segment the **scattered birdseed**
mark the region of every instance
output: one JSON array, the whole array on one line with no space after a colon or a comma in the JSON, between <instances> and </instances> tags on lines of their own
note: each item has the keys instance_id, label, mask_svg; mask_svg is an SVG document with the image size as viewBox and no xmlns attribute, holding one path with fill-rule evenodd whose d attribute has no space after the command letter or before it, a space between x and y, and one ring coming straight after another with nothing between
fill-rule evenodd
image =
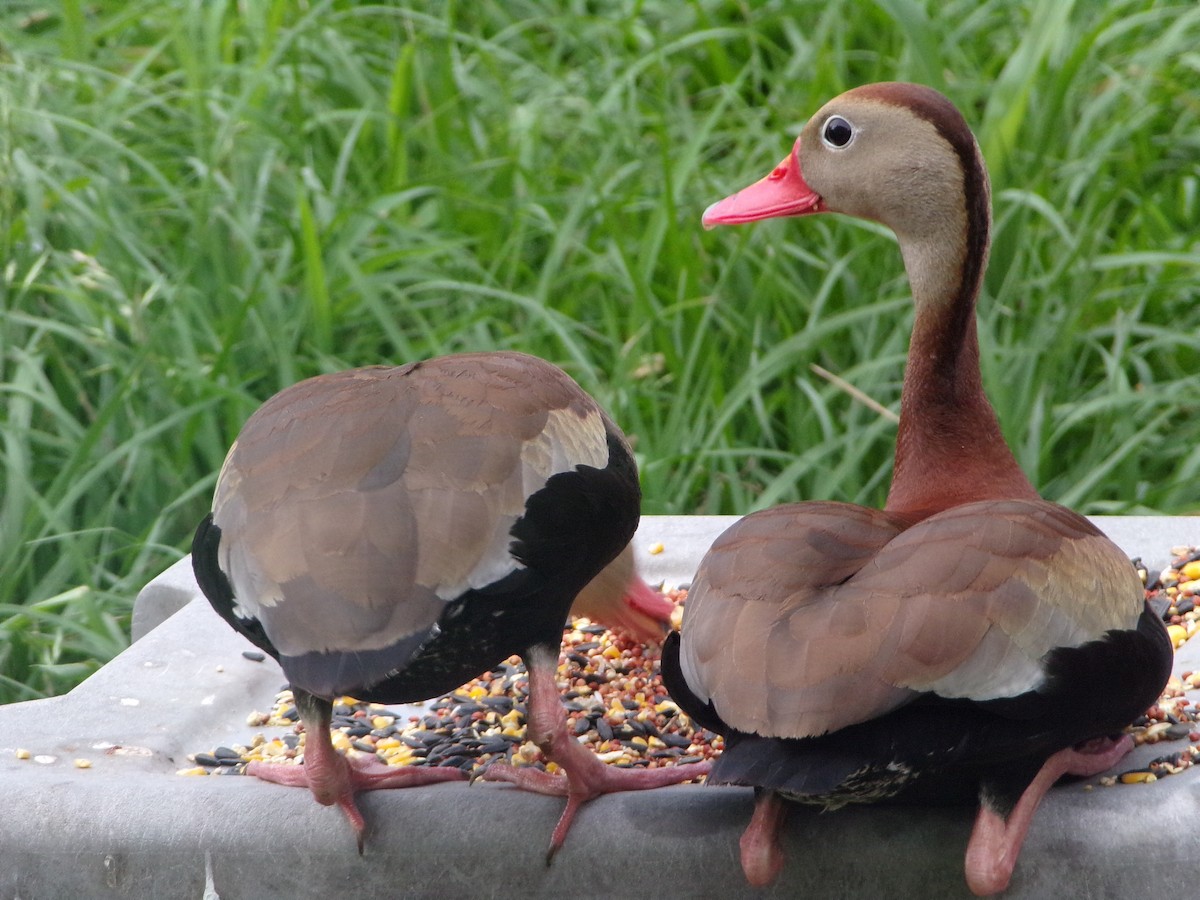
<instances>
[{"instance_id":1,"label":"scattered birdseed","mask_svg":"<svg viewBox=\"0 0 1200 900\"><path fill-rule=\"evenodd\" d=\"M74 767L78 769L88 769L92 767L92 763L89 759L83 758L75 758L73 762Z\"/></svg>"},{"instance_id":2,"label":"scattered birdseed","mask_svg":"<svg viewBox=\"0 0 1200 900\"><path fill-rule=\"evenodd\" d=\"M618 767L651 768L711 758L721 751L722 739L695 726L668 696L659 674L659 647L647 646L584 619L576 619L565 632L557 680L566 710L568 730L605 762ZM457 690L428 702L425 713L405 716L380 704L366 704L345 696L333 704L332 737L335 747L349 755L372 754L390 766L454 766L475 777L496 760L553 772L557 769L526 736L525 715L528 687L527 671L516 655ZM303 760L304 738L290 689L279 692L270 712L252 712L246 721L251 727L288 728L291 732L269 738L259 733L248 742L191 754L196 767L180 770L180 774L242 772L249 761L295 763ZM667 591L667 596L680 605L687 592Z\"/></svg>"},{"instance_id":3,"label":"scattered birdseed","mask_svg":"<svg viewBox=\"0 0 1200 900\"><path fill-rule=\"evenodd\" d=\"M620 767L654 767L713 759L723 747L722 738L695 726L668 696L659 676L659 647L644 645L580 618L565 631L557 681L567 710L568 732L593 749L602 761ZM527 674L521 659L515 656L456 691L430 701L424 714L404 716L389 708L344 697L334 703L332 730L334 746L350 756L373 753L383 763L394 766L456 766L475 777L495 760L552 771L557 770L525 736ZM1171 677L1158 702L1126 729L1137 745L1187 740L1184 749L1153 759L1146 767L1098 779L1100 786L1153 783L1200 763L1200 711L1184 694L1200 687L1200 670ZM179 775L242 774L247 762L300 763L303 759L304 737L290 689L279 692L269 712L254 711L247 718L248 727L287 728L289 732L269 738L258 733L248 742L191 754L195 766L179 770ZM1137 559L1151 605L1165 604L1164 618L1176 650L1200 630L1196 599L1200 592L1200 549L1175 548L1172 565L1153 581ZM665 592L676 605L671 624L679 629L687 590L683 588ZM255 651L243 652L249 660L262 656Z\"/></svg>"},{"instance_id":4,"label":"scattered birdseed","mask_svg":"<svg viewBox=\"0 0 1200 900\"><path fill-rule=\"evenodd\" d=\"M1163 617L1177 649L1183 642L1192 637L1200 626L1200 615L1196 608L1196 599L1200 591L1200 548L1175 548L1173 562L1159 577L1147 585L1148 597L1157 600L1165 598L1167 605Z\"/></svg>"},{"instance_id":5,"label":"scattered birdseed","mask_svg":"<svg viewBox=\"0 0 1200 900\"><path fill-rule=\"evenodd\" d=\"M1200 762L1200 711L1186 695L1186 691L1200 688L1200 672L1184 672L1170 678L1158 701L1126 729L1136 745L1185 740L1189 743L1181 750L1155 758L1145 769L1137 769L1099 779L1101 785L1152 783L1166 776L1180 773ZM1200 550L1193 548L1177 548L1172 551L1173 563L1157 578L1150 582L1139 560L1134 562L1146 583L1146 597L1156 609L1165 602L1163 618L1176 651L1195 634L1200 626L1195 606L1195 595L1200 593Z\"/></svg>"},{"instance_id":6,"label":"scattered birdseed","mask_svg":"<svg viewBox=\"0 0 1200 900\"><path fill-rule=\"evenodd\" d=\"M31 758L32 754L28 749L21 748L17 748L14 752L15 757L20 760L27 760Z\"/></svg>"}]
</instances>

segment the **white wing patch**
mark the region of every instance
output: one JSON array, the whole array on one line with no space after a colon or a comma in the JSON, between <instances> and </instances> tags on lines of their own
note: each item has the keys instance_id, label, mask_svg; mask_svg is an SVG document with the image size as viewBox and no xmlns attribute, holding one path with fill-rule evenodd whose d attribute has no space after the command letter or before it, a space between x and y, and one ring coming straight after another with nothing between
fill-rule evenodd
<instances>
[{"instance_id":1,"label":"white wing patch","mask_svg":"<svg viewBox=\"0 0 1200 900\"><path fill-rule=\"evenodd\" d=\"M1014 696L1041 687L1046 675L1042 662L1045 655L1056 647L1071 647L1099 637L1093 628L1083 626L1060 608L1049 603L1041 603L1036 606L1033 614L1020 629L1010 633L993 623L970 657L952 671L939 678L905 680L902 686L921 691L933 691L944 697L984 701Z\"/></svg>"},{"instance_id":2,"label":"white wing patch","mask_svg":"<svg viewBox=\"0 0 1200 900\"><path fill-rule=\"evenodd\" d=\"M577 414L569 410L555 410L550 413L545 427L538 436L524 444L521 453L524 498L530 496L543 487L548 479L555 474L571 470L579 464L602 469L608 463L608 451L604 425L600 415L594 409L581 421Z\"/></svg>"},{"instance_id":3,"label":"white wing patch","mask_svg":"<svg viewBox=\"0 0 1200 900\"><path fill-rule=\"evenodd\" d=\"M905 679L901 686L920 691L933 691L944 698L967 698L977 701L983 701L1014 696L1038 688L1046 676L1038 659L1029 657L1014 641L994 625L986 634L970 657L952 672L940 678L928 680Z\"/></svg>"},{"instance_id":4,"label":"white wing patch","mask_svg":"<svg viewBox=\"0 0 1200 900\"><path fill-rule=\"evenodd\" d=\"M555 410L550 412L545 427L537 436L521 447L519 474L492 488L488 495L488 506L494 522L492 533L474 566L461 577L451 581L443 580L435 585L437 596L444 600L451 600L468 590L485 587L523 567L510 553L511 529L524 512L526 499L543 488L553 475L571 471L580 464L603 469L608 463L608 450L604 423L598 411L591 410L583 420L572 410ZM418 569L418 580L427 583L421 576Z\"/></svg>"}]
</instances>

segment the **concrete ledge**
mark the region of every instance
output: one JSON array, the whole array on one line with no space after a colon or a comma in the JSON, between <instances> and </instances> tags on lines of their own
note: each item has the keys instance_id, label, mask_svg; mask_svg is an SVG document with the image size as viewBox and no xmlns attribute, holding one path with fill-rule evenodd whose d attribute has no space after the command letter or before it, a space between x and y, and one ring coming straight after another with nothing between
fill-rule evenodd
<instances>
[{"instance_id":1,"label":"concrete ledge","mask_svg":"<svg viewBox=\"0 0 1200 900\"><path fill-rule=\"evenodd\" d=\"M362 795L369 830L367 854L360 858L339 811L318 807L307 793L237 777L176 777L189 752L246 739L254 730L244 720L251 709L266 709L284 679L274 662L253 663L240 655L249 646L197 599L186 559L146 587L134 608L138 642L65 697L0 706L0 876L0 897L202 897L207 887L225 898L313 896L337 890L382 896L505 897L653 893L732 897L864 896L968 897L961 869L973 814L971 809L857 808L830 814L794 809L786 831L788 866L771 890L750 891L737 862L737 842L751 810L751 791L690 785L600 798L583 809L563 851L549 869L542 858L562 802L494 784L450 784ZM1152 784L1090 790L1071 784L1052 790L1035 821L1007 897L1192 897L1197 893L1193 831L1200 820L1200 768ZM646 579L686 583L709 542L732 520L724 516L644 519L636 544ZM1113 518L1095 519L1127 552L1159 570L1173 545L1200 544L1200 518ZM1177 655L1177 671L1200 669L1200 641L1192 641ZM1125 769L1183 745L1141 747ZM17 760L12 750L27 748L36 759ZM647 553L654 542L664 543L662 554ZM74 759L89 759L89 769L75 768Z\"/></svg>"}]
</instances>

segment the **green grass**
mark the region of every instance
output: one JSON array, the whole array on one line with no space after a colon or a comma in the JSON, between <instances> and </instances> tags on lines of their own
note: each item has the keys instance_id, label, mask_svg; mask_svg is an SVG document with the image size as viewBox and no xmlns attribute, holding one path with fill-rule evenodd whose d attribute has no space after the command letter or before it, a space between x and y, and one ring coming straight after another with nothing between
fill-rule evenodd
<instances>
[{"instance_id":1,"label":"green grass","mask_svg":"<svg viewBox=\"0 0 1200 900\"><path fill-rule=\"evenodd\" d=\"M992 169L997 233L980 316L986 383L1018 458L1045 495L1090 513L1194 512L1200 505L1200 394L1200 9L1193 2L1020 0L737 2L511 0L365 5L356 2L104 0L12 3L0 10L0 463L0 701L63 691L124 645L131 596L186 549L228 445L254 406L285 385L321 371L471 349L519 348L564 364L636 440L648 513L734 513L801 497L881 503L889 481L894 422L815 370L818 366L895 411L912 309L894 240L877 227L833 217L703 233L698 218L705 205L764 173L784 154L804 118L833 94L865 81L911 78L945 90L974 125Z\"/></svg>"}]
</instances>

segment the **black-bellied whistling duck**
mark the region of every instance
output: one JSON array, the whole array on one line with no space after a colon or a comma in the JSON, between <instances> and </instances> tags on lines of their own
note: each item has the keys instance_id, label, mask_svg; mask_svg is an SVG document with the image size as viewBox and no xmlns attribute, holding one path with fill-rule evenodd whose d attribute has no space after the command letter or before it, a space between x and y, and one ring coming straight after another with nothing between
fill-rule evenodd
<instances>
[{"instance_id":1,"label":"black-bellied whistling duck","mask_svg":"<svg viewBox=\"0 0 1200 900\"><path fill-rule=\"evenodd\" d=\"M703 773L707 765L634 771L610 768L568 734L554 681L564 623L578 594L584 612L651 637L671 607L636 578L627 546L639 519L640 493L635 463L624 436L588 394L552 364L524 354L503 352L448 356L399 367L371 367L311 378L276 394L250 417L228 455L218 481L211 514L199 525L192 548L197 581L218 613L237 630L280 661L307 732L303 767L252 763L250 773L272 782L308 786L319 802L342 807L362 848L364 823L354 799L355 792L464 778L457 768L395 768L372 762L352 764L334 750L330 737L331 700L343 695L384 703L419 701L450 691L515 653L523 654L529 671L528 735L567 775L492 766L485 777L569 798L550 850L560 846L579 804L602 793L678 782ZM621 597L626 588L642 609L625 611ZM610 563L613 570L584 590Z\"/></svg>"},{"instance_id":2,"label":"black-bellied whistling duck","mask_svg":"<svg viewBox=\"0 0 1200 900\"><path fill-rule=\"evenodd\" d=\"M1128 558L1084 517L1039 497L1007 447L981 381L974 310L990 242L989 180L975 140L959 112L936 90L888 82L854 89L829 102L807 123L790 154L765 178L706 210L705 226L831 211L877 220L896 232L917 310L903 387L892 485L883 511L835 502L798 502L747 516L721 535L701 563L685 607L682 629L664 648L663 677L675 700L701 724L726 736L726 746L708 781L756 786L756 810L741 842L742 867L755 885L773 881L783 864L776 832L785 810L781 798L835 808L854 801L979 802L965 863L968 886L979 895L1005 889L1035 809L1048 788L1063 775L1092 775L1113 766L1133 745L1119 731L1155 701L1170 672L1173 653L1162 623L1146 605L1142 586Z\"/></svg>"}]
</instances>

